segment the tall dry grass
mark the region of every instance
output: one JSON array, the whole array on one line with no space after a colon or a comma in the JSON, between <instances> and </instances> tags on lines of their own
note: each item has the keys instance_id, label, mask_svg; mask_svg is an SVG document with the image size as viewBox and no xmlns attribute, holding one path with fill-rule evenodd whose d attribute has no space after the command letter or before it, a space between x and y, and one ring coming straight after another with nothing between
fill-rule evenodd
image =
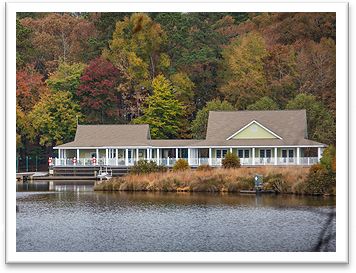
<instances>
[{"instance_id":1,"label":"tall dry grass","mask_svg":"<svg viewBox=\"0 0 356 273\"><path fill-rule=\"evenodd\" d=\"M263 175L266 189L273 189L282 192L294 192L298 193L308 174L309 168L299 167L279 167L267 166L265 167L228 169L216 168L209 170L189 170L176 172L154 173L138 175L133 173L123 177L115 177L108 181L95 186L94 190L121 191L173 191L214 192L237 192L241 190L253 189L254 183L253 179L256 174Z\"/></svg>"}]
</instances>

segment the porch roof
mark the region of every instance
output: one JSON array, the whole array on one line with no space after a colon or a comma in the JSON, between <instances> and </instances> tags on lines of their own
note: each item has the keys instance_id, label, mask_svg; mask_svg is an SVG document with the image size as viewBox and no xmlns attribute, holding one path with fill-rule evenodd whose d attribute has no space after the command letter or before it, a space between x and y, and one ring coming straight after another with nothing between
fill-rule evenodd
<instances>
[{"instance_id":1,"label":"porch roof","mask_svg":"<svg viewBox=\"0 0 356 273\"><path fill-rule=\"evenodd\" d=\"M137 146L149 146L150 136L149 129L149 125L78 125L74 141L60 145L54 148L89 147L100 147Z\"/></svg>"}]
</instances>

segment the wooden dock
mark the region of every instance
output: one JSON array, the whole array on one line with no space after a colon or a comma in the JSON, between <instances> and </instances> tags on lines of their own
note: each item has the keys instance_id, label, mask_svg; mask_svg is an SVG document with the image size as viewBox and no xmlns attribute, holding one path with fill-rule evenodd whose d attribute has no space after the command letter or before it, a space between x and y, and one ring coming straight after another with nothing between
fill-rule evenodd
<instances>
[{"instance_id":1,"label":"wooden dock","mask_svg":"<svg viewBox=\"0 0 356 273\"><path fill-rule=\"evenodd\" d=\"M245 194L276 194L277 192L273 190L240 190L240 193Z\"/></svg>"}]
</instances>

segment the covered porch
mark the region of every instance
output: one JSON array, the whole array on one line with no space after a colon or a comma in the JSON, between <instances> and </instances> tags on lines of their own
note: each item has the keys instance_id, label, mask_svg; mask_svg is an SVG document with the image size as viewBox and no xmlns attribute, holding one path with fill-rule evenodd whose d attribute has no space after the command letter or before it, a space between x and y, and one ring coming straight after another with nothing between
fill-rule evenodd
<instances>
[{"instance_id":1,"label":"covered porch","mask_svg":"<svg viewBox=\"0 0 356 273\"><path fill-rule=\"evenodd\" d=\"M196 167L202 165L208 165L218 167L222 165L222 160L228 152L236 154L239 158L242 166L269 165L312 165L320 161L324 147L292 146L289 147L173 147L153 147L101 148L74 148L58 149L58 157L51 159L50 165L57 166L121 166L125 167L133 165L140 160L155 161L158 165L169 166L173 166L178 159L185 159L191 167Z\"/></svg>"}]
</instances>

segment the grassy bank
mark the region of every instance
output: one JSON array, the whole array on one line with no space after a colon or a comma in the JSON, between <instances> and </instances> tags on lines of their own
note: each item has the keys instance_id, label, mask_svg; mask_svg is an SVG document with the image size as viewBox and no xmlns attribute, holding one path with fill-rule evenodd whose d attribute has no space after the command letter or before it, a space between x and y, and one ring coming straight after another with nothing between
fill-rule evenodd
<instances>
[{"instance_id":1,"label":"grassy bank","mask_svg":"<svg viewBox=\"0 0 356 273\"><path fill-rule=\"evenodd\" d=\"M226 169L221 168L217 169L197 171L190 170L174 172L153 173L140 175L132 174L122 177L117 177L95 186L94 190L99 191L158 191L173 192L180 191L203 192L238 192L241 190L249 190L254 188L254 175L257 174L263 175L264 185L264 189L269 190L274 190L281 193L296 193L300 194L304 193L308 194L306 184L309 168L293 167L285 167L281 168L275 167L261 167L259 168L248 168Z\"/></svg>"}]
</instances>

